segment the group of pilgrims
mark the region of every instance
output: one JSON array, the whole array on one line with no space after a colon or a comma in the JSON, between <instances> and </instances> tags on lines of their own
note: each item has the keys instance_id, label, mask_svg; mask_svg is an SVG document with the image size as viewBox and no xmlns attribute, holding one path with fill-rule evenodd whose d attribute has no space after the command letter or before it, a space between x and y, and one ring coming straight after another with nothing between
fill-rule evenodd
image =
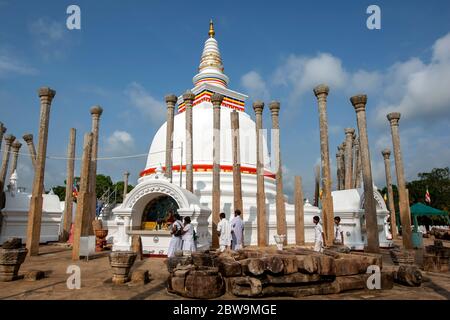
<instances>
[{"instance_id":1,"label":"group of pilgrims","mask_svg":"<svg viewBox=\"0 0 450 320\"><path fill-rule=\"evenodd\" d=\"M168 257L173 257L176 251L189 251L193 252L197 250L196 245L197 235L189 217L184 217L184 222L178 212L173 215L174 220L169 227L172 236L168 250ZM220 213L220 221L217 225L217 230L219 237L220 252L222 252L228 249L235 250L243 249L243 238L244 224L241 217L241 212L238 208L234 213L234 217L230 221L226 219L225 213Z\"/></svg>"}]
</instances>

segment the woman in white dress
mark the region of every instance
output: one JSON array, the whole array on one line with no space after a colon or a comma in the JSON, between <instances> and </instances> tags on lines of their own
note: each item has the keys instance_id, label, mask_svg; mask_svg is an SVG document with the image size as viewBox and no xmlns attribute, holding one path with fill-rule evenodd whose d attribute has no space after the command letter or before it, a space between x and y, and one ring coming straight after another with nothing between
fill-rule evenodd
<instances>
[{"instance_id":1,"label":"woman in white dress","mask_svg":"<svg viewBox=\"0 0 450 320\"><path fill-rule=\"evenodd\" d=\"M192 226L190 217L185 217L184 220L184 225L182 233L182 242L183 240L182 249L184 251L189 251L193 252L197 250L196 249L194 237L194 227Z\"/></svg>"},{"instance_id":2,"label":"woman in white dress","mask_svg":"<svg viewBox=\"0 0 450 320\"><path fill-rule=\"evenodd\" d=\"M174 256L176 251L182 250L182 233L183 227L181 219L181 217L177 212L174 216L175 220L173 224L171 226L171 231L172 237L170 241L168 250L168 254L167 254L169 258Z\"/></svg>"}]
</instances>

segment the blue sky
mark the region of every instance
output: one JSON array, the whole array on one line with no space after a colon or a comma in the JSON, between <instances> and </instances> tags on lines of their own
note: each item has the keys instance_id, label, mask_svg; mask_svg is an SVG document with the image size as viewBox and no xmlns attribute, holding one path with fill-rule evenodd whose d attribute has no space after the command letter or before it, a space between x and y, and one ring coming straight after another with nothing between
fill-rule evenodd
<instances>
[{"instance_id":1,"label":"blue sky","mask_svg":"<svg viewBox=\"0 0 450 320\"><path fill-rule=\"evenodd\" d=\"M356 117L348 97L358 93L367 93L369 98L367 109L370 149L375 183L382 188L385 184L381 149L392 146L386 113L398 110L402 112L400 127L407 180L415 179L418 172L449 165L450 81L450 3L446 1L282 1L271 2L251 1L228 1L221 3L206 1L42 1L36 2L0 0L0 119L12 134L21 137L26 131L37 135L39 111L38 87L49 86L57 91L51 112L48 155L65 156L70 127L77 128L77 155L81 156L82 135L90 129L90 106L98 104L104 108L100 131L100 157L147 153L154 133L164 121L165 113L163 98L168 93L179 94L192 87L192 78L196 73L207 32L209 19L213 18L226 73L230 78L230 89L249 94L246 109L253 117L252 100L263 99L267 105L272 98L281 101L281 136L282 158L285 168L285 186L287 195L292 192L294 174L303 176L305 194L311 198L313 189L313 168L320 156L317 105L312 89L318 83L325 82L331 87L328 101L332 171L334 178L336 146L344 140L344 127L356 127ZM125 170L131 171L130 182L134 184L146 161L146 157L129 160L99 161L98 171L119 180ZM49 159L47 163L46 188L64 183L66 161ZM366 7L375 3L381 7L381 30L366 29ZM72 3L81 7L81 30L67 30L66 25L66 9ZM29 186L32 179L31 162L23 155L18 162L20 185ZM270 127L270 117L267 109L264 117L265 127ZM24 141L21 152L27 152Z\"/></svg>"}]
</instances>

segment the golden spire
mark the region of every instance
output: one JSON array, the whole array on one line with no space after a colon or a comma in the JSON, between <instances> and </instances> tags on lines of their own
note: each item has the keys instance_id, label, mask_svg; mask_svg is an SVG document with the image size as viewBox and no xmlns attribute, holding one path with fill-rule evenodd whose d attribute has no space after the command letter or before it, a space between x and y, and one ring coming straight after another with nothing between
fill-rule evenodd
<instances>
[{"instance_id":1,"label":"golden spire","mask_svg":"<svg viewBox=\"0 0 450 320\"><path fill-rule=\"evenodd\" d=\"M215 35L214 26L212 19L210 21L210 25L208 34L210 38L214 38Z\"/></svg>"}]
</instances>

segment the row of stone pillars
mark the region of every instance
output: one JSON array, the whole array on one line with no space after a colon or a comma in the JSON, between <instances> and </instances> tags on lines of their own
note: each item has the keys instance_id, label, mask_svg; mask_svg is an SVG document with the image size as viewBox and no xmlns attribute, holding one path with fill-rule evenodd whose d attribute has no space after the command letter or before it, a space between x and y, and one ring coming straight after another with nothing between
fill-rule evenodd
<instances>
[{"instance_id":1,"label":"row of stone pillars","mask_svg":"<svg viewBox=\"0 0 450 320\"><path fill-rule=\"evenodd\" d=\"M379 252L378 230L376 213L375 200L373 196L373 186L366 123L365 107L367 102L367 95L358 95L350 98L351 103L355 109L356 113L359 136L358 153L361 158L361 166L363 175L364 191L364 204L366 220L367 238L367 246L366 250L369 252ZM329 93L329 88L323 84L313 88L318 101L319 115L320 138L321 154L322 180L322 214L326 245L333 245L333 226L334 213L333 206L333 200L331 194L331 180L329 154L328 134L327 113L326 109L327 97ZM345 128L346 140L338 149L337 161L338 181L338 189L349 189L354 187L353 172L354 168L353 161L353 148L355 137L355 130L352 128Z\"/></svg>"},{"instance_id":2,"label":"row of stone pillars","mask_svg":"<svg viewBox=\"0 0 450 320\"><path fill-rule=\"evenodd\" d=\"M345 128L346 140L338 149L337 159L338 181L338 189L359 188L361 181L361 174L364 187L364 194L373 195L373 187L365 109L367 101L367 95L358 95L350 98L356 114L359 136L356 137L354 128ZM325 85L320 85L313 89L318 100L321 150L322 185L322 204L323 220L326 237L326 245L331 245L333 240L333 203L331 193L331 182L326 105L329 88ZM257 211L258 245L263 246L267 245L267 228L264 180L264 167L262 129L262 114L264 107L264 103L256 100L253 104L256 118L257 179ZM211 100L214 108L213 117L214 128L213 159L213 246L217 246L218 240L214 227L217 222L220 209L220 129L220 107L223 97L215 93ZM277 219L277 234L286 234L285 206L282 188L282 179L281 160L279 144L279 122L278 118L280 106L279 102L272 102L269 107L272 115L276 175L277 197L276 203ZM195 96L190 91L182 95L186 108L186 188L193 193L192 142L192 107ZM378 230L375 201L374 197L366 196L364 206L366 213L366 222L368 242L367 251L372 252L379 252ZM168 109L168 119L166 143L166 170L170 176L172 171L173 133L173 111L176 101L176 96L172 95L165 98ZM240 179L239 144L239 136L233 133L233 174L235 194L235 208L242 208L242 199ZM400 114L393 113L387 116L390 121L396 157L396 167L400 190L404 182L398 133L398 121ZM301 189L301 178L296 176L295 183L296 223L303 224L303 197ZM406 232L404 237L405 247L410 240L406 226L410 219L401 213L403 228ZM406 192L400 192L401 211L407 212ZM239 131L237 112L231 112L232 129ZM302 232L303 228L296 230L296 244L304 243Z\"/></svg>"},{"instance_id":3,"label":"row of stone pillars","mask_svg":"<svg viewBox=\"0 0 450 320\"><path fill-rule=\"evenodd\" d=\"M343 190L357 188L361 187L361 162L359 142L359 138L356 134L354 128L345 128L345 140L337 147L338 151L336 154L337 181L336 186L337 190Z\"/></svg>"},{"instance_id":4,"label":"row of stone pillars","mask_svg":"<svg viewBox=\"0 0 450 320\"><path fill-rule=\"evenodd\" d=\"M366 222L368 241L367 251L371 252L375 252L379 251L378 232L375 201L373 197L367 196L373 194L373 187L370 158L368 142L365 109L367 101L367 95L352 96L350 100L356 112L359 135L356 139L354 128L345 128L346 139L338 148L338 153L336 154L337 172L337 188L340 190L360 187L360 176L362 172L365 198L364 208L366 213ZM400 117L400 113L394 112L388 114L386 118L390 121L391 132L394 150L395 164L399 194L399 203L402 228L403 245L405 249L412 249L411 228L411 221L409 207L409 201L405 184L403 164L401 152L398 125ZM392 181L390 169L390 150L386 149L382 151L384 160L388 193L388 206L390 213L391 227L393 238L397 238L396 221L394 202L392 188ZM328 90L324 90L323 86L319 86L314 90L319 100L319 111L320 109L320 102L324 100L323 96L317 95L316 91L328 93ZM321 146L328 142L323 140L321 134ZM321 127L325 124L321 120ZM325 160L325 165L328 165Z\"/></svg>"},{"instance_id":5,"label":"row of stone pillars","mask_svg":"<svg viewBox=\"0 0 450 320\"><path fill-rule=\"evenodd\" d=\"M28 133L23 136L28 146L31 159L35 172L30 203L27 231L27 241L28 255L33 256L39 254L39 248L42 214L45 168L51 105L56 92L48 87L41 87L38 92L40 100L40 115L37 153L33 141L33 135ZM96 201L95 184L98 150L99 121L103 110L100 106L95 106L91 108L92 124L92 132L85 135L82 169L80 180L80 190L74 228L74 240L72 256L74 260L79 259L80 236L93 235L92 224L96 211ZM67 172L65 206L64 215L62 219L63 229L60 239L64 242L68 238L72 222L73 191L76 130L71 127L67 157ZM0 171L0 190L3 190L9 158L9 154L12 148L13 157L12 164L12 172L16 169L20 143L13 143L16 137L5 135L6 146L3 158L2 167ZM1 142L6 128L1 124L0 128Z\"/></svg>"},{"instance_id":6,"label":"row of stone pillars","mask_svg":"<svg viewBox=\"0 0 450 320\"><path fill-rule=\"evenodd\" d=\"M264 173L262 114L264 107L264 102L257 101L252 105L256 115L257 177L257 213L258 235L258 245L263 246L268 245L267 234L267 225L265 208ZM223 99L222 95L216 93L210 98L213 105L213 172L212 195L212 209L213 233L212 244L214 248L218 247L218 238L216 227L219 221L220 205L220 110ZM282 170L279 143L279 118L280 102L272 101L269 106L272 115L273 129L273 138L275 158L277 196L276 206L277 216L277 233L286 235L285 205L282 182ZM234 210L240 209L243 217L243 207L240 162L239 119L239 113L234 111L230 113L230 119L232 131L233 177L234 201ZM188 90L182 97L185 104L186 163L186 189L193 192L193 138L192 107L196 96ZM174 110L177 99L175 95L166 95L167 114L166 137L166 155L165 164L167 177L172 181L173 163L173 150Z\"/></svg>"}]
</instances>

